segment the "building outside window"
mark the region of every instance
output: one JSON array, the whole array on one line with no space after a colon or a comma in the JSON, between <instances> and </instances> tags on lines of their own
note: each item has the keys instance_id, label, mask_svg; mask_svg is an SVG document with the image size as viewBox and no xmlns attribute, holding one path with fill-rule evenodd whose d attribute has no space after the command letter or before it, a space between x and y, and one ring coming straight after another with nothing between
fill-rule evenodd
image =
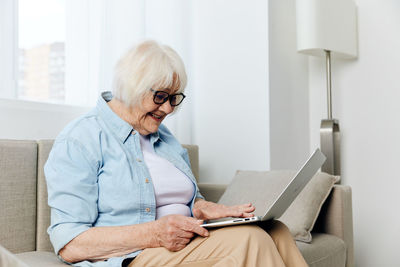
<instances>
[{"instance_id":1,"label":"building outside window","mask_svg":"<svg viewBox=\"0 0 400 267\"><path fill-rule=\"evenodd\" d=\"M65 103L65 0L19 0L18 5L18 75L17 98L44 102Z\"/></svg>"}]
</instances>

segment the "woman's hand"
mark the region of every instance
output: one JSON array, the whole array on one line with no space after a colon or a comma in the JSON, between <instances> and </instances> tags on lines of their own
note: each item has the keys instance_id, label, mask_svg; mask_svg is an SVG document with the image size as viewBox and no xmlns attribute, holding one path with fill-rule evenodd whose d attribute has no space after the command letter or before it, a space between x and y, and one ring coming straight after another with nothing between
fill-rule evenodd
<instances>
[{"instance_id":1,"label":"woman's hand","mask_svg":"<svg viewBox=\"0 0 400 267\"><path fill-rule=\"evenodd\" d=\"M204 228L200 226L203 222L203 220L199 220L194 218L180 215L167 215L155 221L155 242L154 247L164 247L171 251L178 251L184 248L190 241L192 237L196 234L205 237L209 236L208 231Z\"/></svg>"},{"instance_id":2,"label":"woman's hand","mask_svg":"<svg viewBox=\"0 0 400 267\"><path fill-rule=\"evenodd\" d=\"M205 220L217 219L225 217L252 217L255 215L251 212L254 212L255 208L251 203L239 205L231 206L227 206L203 200L204 199L197 199L194 205L193 212L194 217L198 219Z\"/></svg>"}]
</instances>

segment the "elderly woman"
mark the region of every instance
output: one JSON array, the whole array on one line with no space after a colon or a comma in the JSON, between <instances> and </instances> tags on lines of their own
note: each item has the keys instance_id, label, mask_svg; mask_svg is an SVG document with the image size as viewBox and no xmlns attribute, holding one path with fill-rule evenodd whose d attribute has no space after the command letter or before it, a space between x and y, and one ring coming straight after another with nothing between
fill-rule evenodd
<instances>
[{"instance_id":1,"label":"elderly woman","mask_svg":"<svg viewBox=\"0 0 400 267\"><path fill-rule=\"evenodd\" d=\"M187 80L183 63L177 53L170 48L152 41L146 41L131 49L116 65L113 93L104 91L93 110L69 124L56 139L45 168L48 190L48 202L51 208L51 223L48 232L56 254L64 261L81 266L283 266L307 266L285 226L275 221L263 226L264 230L255 225L234 226L209 231L201 226L204 220L226 217L251 217L255 208L250 204L227 207L206 201L200 193L191 170L187 152L162 123L166 116L172 113L185 98L184 91Z\"/></svg>"}]
</instances>

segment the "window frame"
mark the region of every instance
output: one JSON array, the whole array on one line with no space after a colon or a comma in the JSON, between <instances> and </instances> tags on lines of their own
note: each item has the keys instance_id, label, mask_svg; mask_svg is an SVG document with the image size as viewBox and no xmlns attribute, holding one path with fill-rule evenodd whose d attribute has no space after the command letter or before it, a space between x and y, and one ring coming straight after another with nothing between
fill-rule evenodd
<instances>
[{"instance_id":1,"label":"window frame","mask_svg":"<svg viewBox=\"0 0 400 267\"><path fill-rule=\"evenodd\" d=\"M18 94L19 86L19 41L18 37L19 29L18 21L19 17L19 0L0 0L0 7L0 78L0 99L5 100L35 102L43 104L53 104L69 106L84 107L93 107L97 99L99 91L91 90L82 91L82 87L74 86L70 88L67 88L67 81L65 80L64 88L66 96L63 103L56 102L50 99L46 100L38 100L34 99L20 98ZM83 13L89 12L90 8L89 6L90 0L83 1ZM87 60L83 63L85 64L84 69L90 69ZM82 2L71 0L75 6ZM85 84L89 78L90 77L85 77ZM87 46L88 40L83 43ZM88 46L85 50L90 50ZM65 65L65 72L66 74L67 70ZM68 2L69 6L72 5ZM88 20L85 24L89 23Z\"/></svg>"}]
</instances>

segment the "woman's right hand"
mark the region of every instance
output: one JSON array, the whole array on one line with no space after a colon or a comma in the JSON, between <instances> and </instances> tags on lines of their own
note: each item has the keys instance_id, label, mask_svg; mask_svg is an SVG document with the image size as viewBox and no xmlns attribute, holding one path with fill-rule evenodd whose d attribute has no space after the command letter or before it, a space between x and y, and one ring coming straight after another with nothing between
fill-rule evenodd
<instances>
[{"instance_id":1,"label":"woman's right hand","mask_svg":"<svg viewBox=\"0 0 400 267\"><path fill-rule=\"evenodd\" d=\"M155 230L155 247L164 247L171 251L178 251L184 248L190 241L192 237L196 234L205 237L209 236L208 231L204 228L200 226L204 221L193 218L181 215L168 215L154 221Z\"/></svg>"}]
</instances>

